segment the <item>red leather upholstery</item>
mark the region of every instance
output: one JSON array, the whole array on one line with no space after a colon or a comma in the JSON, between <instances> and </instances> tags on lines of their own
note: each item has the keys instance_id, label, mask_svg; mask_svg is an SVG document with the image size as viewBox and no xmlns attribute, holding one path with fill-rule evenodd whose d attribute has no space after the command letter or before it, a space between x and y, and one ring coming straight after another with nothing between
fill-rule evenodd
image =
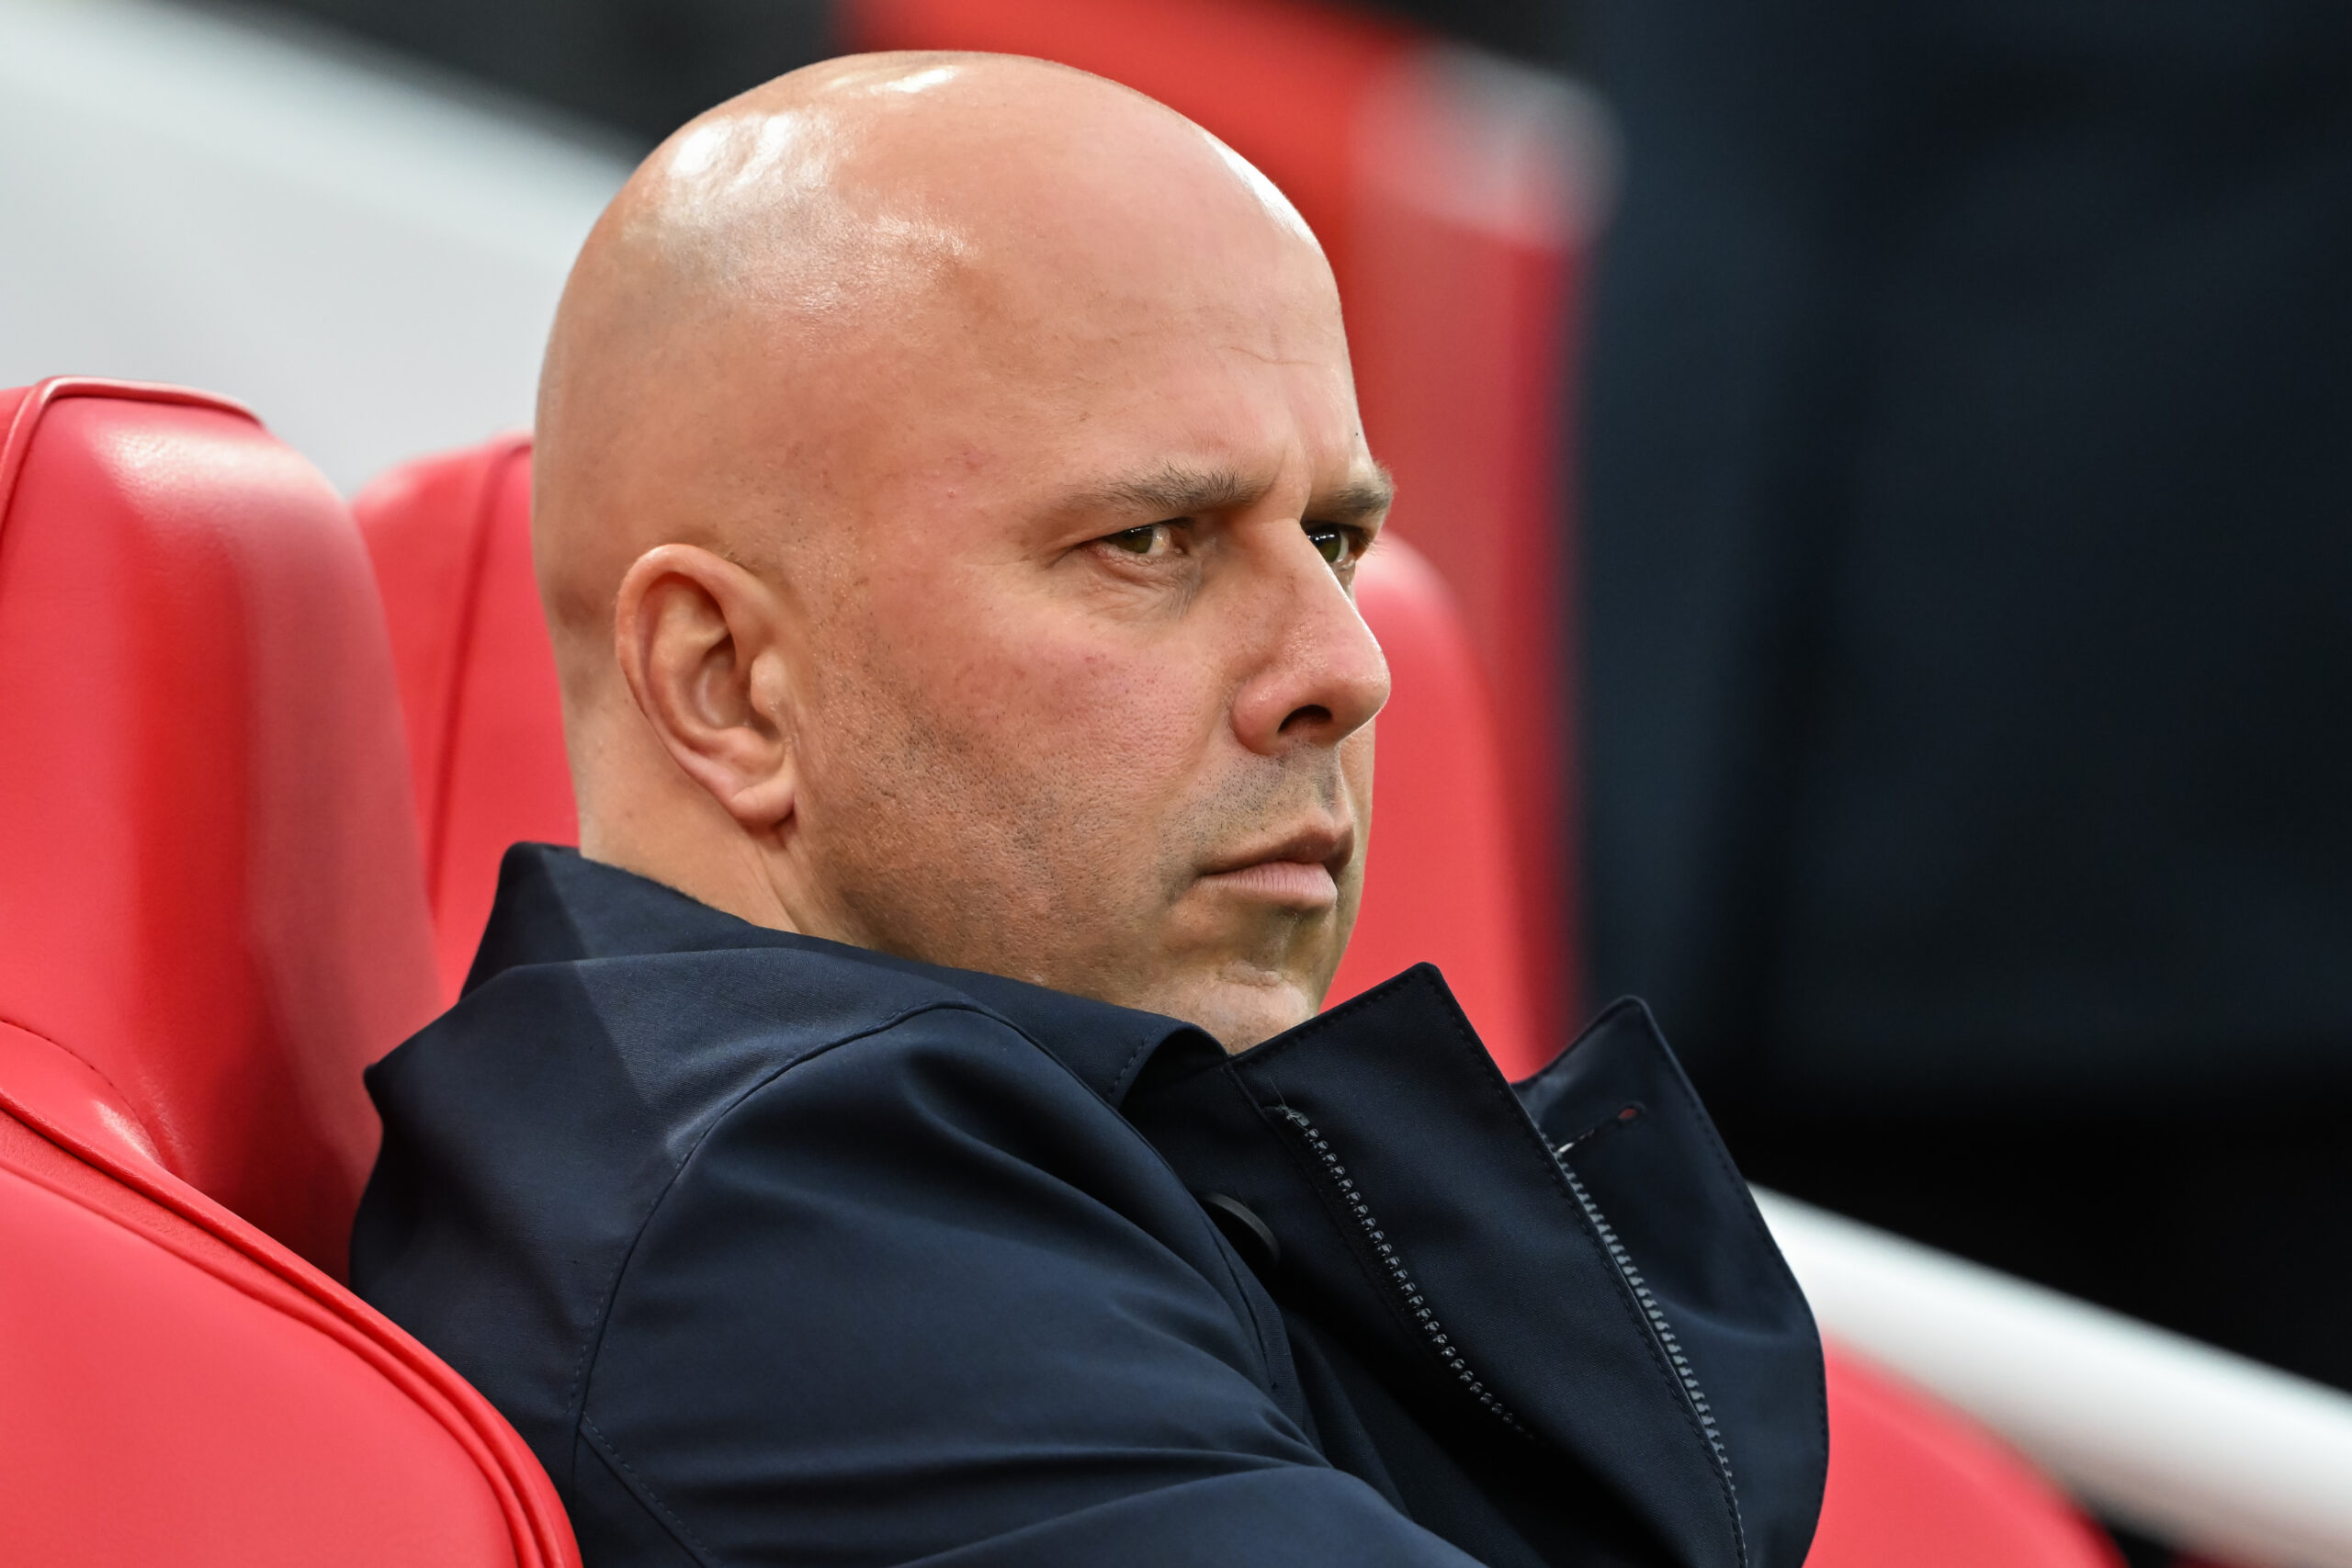
<instances>
[{"instance_id":1,"label":"red leather upholstery","mask_svg":"<svg viewBox=\"0 0 2352 1568\"><path fill-rule=\"evenodd\" d=\"M514 841L577 842L577 822L564 751L557 677L533 577L529 535L529 438L518 435L395 468L371 485L354 502L390 622L425 857L442 997L453 1000L470 963L492 899L501 854Z\"/></svg>"},{"instance_id":2,"label":"red leather upholstery","mask_svg":"<svg viewBox=\"0 0 2352 1568\"><path fill-rule=\"evenodd\" d=\"M64 1045L104 1077L167 1169L333 1273L340 1271L349 1221L379 1135L357 1073L435 1010L400 738L382 705L354 697L382 691L389 673L364 558L353 547L345 509L322 477L233 405L179 391L62 381L33 389L17 401L0 478L9 508L0 555L0 1017Z\"/></svg>"},{"instance_id":3,"label":"red leather upholstery","mask_svg":"<svg viewBox=\"0 0 2352 1568\"><path fill-rule=\"evenodd\" d=\"M0 1509L8 1561L71 1564L572 1565L578 1558L547 1480L511 1428L452 1372L332 1280L378 1134L357 1073L433 1010L429 938L381 618L346 512L326 482L233 404L169 389L53 380L0 401Z\"/></svg>"},{"instance_id":4,"label":"red leather upholstery","mask_svg":"<svg viewBox=\"0 0 2352 1568\"><path fill-rule=\"evenodd\" d=\"M1856 1358L1833 1348L1827 1355L1831 1462L1821 1522L1806 1568L2123 1568L2114 1546L2032 1468L1972 1423Z\"/></svg>"},{"instance_id":5,"label":"red leather upholstery","mask_svg":"<svg viewBox=\"0 0 2352 1568\"><path fill-rule=\"evenodd\" d=\"M1500 1066L1514 1078L1543 1066L1559 1044L1539 1037L1519 934L1523 903L1493 705L1460 614L1443 581L1415 550L1393 536L1378 544L1358 570L1358 606L1388 658L1391 698L1376 722L1374 813L1358 924L1329 1000L1336 1003L1420 960L1437 964Z\"/></svg>"}]
</instances>

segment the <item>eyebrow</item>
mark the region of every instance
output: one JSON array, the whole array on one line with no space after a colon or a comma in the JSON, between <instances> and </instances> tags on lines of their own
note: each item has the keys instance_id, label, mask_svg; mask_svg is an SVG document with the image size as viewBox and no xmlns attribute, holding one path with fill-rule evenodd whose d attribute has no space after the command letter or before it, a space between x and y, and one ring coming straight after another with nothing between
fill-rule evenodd
<instances>
[{"instance_id":1,"label":"eyebrow","mask_svg":"<svg viewBox=\"0 0 2352 1568\"><path fill-rule=\"evenodd\" d=\"M1161 520L1246 507L1264 495L1272 480L1251 477L1231 468L1199 468L1172 462L1153 472L1114 481L1073 497L1071 511L1109 510ZM1371 475L1310 497L1305 515L1310 521L1354 524L1372 522L1386 512L1394 500L1394 484L1385 469L1375 466Z\"/></svg>"},{"instance_id":2,"label":"eyebrow","mask_svg":"<svg viewBox=\"0 0 2352 1568\"><path fill-rule=\"evenodd\" d=\"M1355 524L1365 524L1382 517L1392 506L1395 494L1394 481L1385 468L1376 465L1369 477L1357 478L1336 491L1311 498L1306 513L1311 520Z\"/></svg>"}]
</instances>

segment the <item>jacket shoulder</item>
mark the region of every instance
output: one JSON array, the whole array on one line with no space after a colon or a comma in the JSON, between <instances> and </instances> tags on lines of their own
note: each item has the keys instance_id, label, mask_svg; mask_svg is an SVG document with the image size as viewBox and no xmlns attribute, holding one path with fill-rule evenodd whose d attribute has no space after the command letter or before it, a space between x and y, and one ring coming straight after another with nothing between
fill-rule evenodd
<instances>
[{"instance_id":1,"label":"jacket shoulder","mask_svg":"<svg viewBox=\"0 0 2352 1568\"><path fill-rule=\"evenodd\" d=\"M385 1127L384 1144L354 1227L354 1287L483 1390L549 1463L568 1444L586 1357L624 1260L654 1205L712 1129L763 1086L786 1093L799 1066L832 1055L877 1097L920 1097L972 1076L958 1061L985 1062L999 1098L1045 1100L1063 1121L1084 1108L1069 1095L1069 1076L1017 1030L950 986L805 950L756 948L527 964L499 973L367 1075Z\"/></svg>"}]
</instances>

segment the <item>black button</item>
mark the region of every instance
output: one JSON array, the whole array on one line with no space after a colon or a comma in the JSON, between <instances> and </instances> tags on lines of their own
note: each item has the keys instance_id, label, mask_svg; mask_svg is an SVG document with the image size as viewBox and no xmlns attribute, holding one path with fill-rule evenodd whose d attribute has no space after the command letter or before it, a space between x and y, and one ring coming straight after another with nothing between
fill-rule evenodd
<instances>
[{"instance_id":1,"label":"black button","mask_svg":"<svg viewBox=\"0 0 2352 1568\"><path fill-rule=\"evenodd\" d=\"M1198 1201L1218 1227L1250 1264L1261 1274L1269 1273L1281 1262L1281 1245L1270 1227L1248 1205L1227 1194L1208 1192L1196 1194Z\"/></svg>"}]
</instances>

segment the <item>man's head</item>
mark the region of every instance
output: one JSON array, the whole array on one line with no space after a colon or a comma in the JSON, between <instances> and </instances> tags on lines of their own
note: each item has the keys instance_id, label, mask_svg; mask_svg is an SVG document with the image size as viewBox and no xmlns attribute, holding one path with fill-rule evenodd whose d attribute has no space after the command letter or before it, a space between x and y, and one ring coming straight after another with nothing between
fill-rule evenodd
<instances>
[{"instance_id":1,"label":"man's head","mask_svg":"<svg viewBox=\"0 0 2352 1568\"><path fill-rule=\"evenodd\" d=\"M568 284L548 358L539 412L534 549L559 655L584 850L756 921L1193 1020L1238 1050L1306 1017L1319 1005L1353 921L1370 811L1371 720L1387 694L1385 665L1351 603L1352 562L1382 519L1387 486L1363 446L1330 269L1295 210L1259 174L1193 125L1138 95L1076 71L1005 56L895 55L842 59L783 77L692 122L650 157L598 225Z\"/></svg>"}]
</instances>

